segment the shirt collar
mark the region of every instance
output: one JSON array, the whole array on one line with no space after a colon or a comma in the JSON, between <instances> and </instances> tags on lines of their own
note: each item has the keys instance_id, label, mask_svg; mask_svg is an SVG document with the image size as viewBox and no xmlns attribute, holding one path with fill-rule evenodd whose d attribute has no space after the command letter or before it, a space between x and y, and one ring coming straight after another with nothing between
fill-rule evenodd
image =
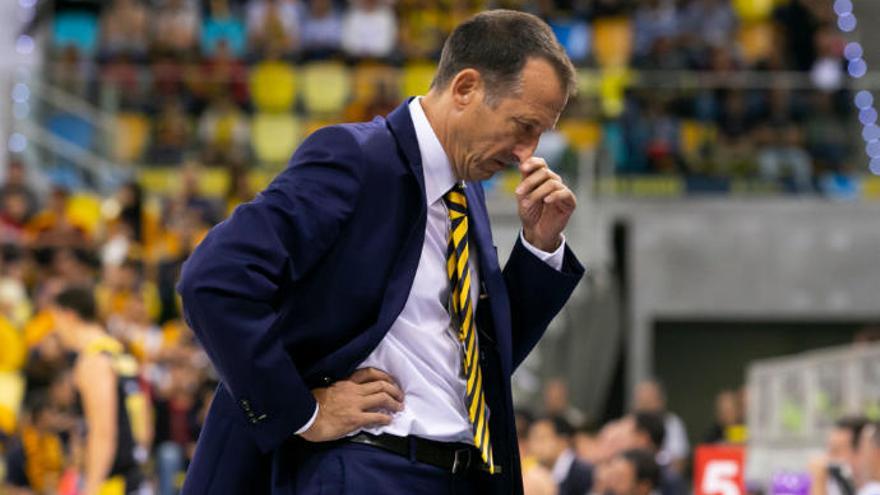
<instances>
[{"instance_id":1,"label":"shirt collar","mask_svg":"<svg viewBox=\"0 0 880 495\"><path fill-rule=\"evenodd\" d=\"M427 205L433 204L442 198L456 183L456 179L452 171L451 164L420 103L421 97L415 97L410 102L408 106L415 130L423 167Z\"/></svg>"},{"instance_id":2,"label":"shirt collar","mask_svg":"<svg viewBox=\"0 0 880 495\"><path fill-rule=\"evenodd\" d=\"M574 452L570 449L567 449L560 454L555 463L552 470L552 478L558 483L562 483L566 478L575 460Z\"/></svg>"}]
</instances>

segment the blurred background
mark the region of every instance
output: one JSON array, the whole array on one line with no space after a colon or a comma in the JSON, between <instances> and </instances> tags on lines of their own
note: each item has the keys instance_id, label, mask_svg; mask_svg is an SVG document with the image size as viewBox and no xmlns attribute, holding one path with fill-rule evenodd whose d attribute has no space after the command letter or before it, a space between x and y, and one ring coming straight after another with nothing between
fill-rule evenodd
<instances>
[{"instance_id":1,"label":"blurred background","mask_svg":"<svg viewBox=\"0 0 880 495\"><path fill-rule=\"evenodd\" d=\"M304 137L323 125L384 115L410 95L425 94L444 39L459 21L488 7L524 10L545 18L579 70L579 90L555 129L543 135L538 151L578 194L579 207L566 235L588 270L587 277L514 379L527 492L617 495L872 494L870 481L880 479L880 370L880 159L880 128L874 98L880 79L880 1L861 0L1 0L0 7L0 439L0 493L58 493L66 471L78 468L74 443L83 422L71 406L70 361L60 348L46 305L66 285L94 285L103 323L140 363L140 380L152 403L154 429L143 463L155 494L177 493L217 379L183 320L174 288L181 264L210 228L269 183ZM504 258L519 229L512 190L520 180L515 170L485 183L497 243Z\"/></svg>"}]
</instances>

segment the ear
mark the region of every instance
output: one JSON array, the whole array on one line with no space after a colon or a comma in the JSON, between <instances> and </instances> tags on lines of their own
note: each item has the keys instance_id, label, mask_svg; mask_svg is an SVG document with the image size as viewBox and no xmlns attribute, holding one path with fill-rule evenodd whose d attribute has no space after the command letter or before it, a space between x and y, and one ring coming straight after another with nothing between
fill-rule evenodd
<instances>
[{"instance_id":1,"label":"ear","mask_svg":"<svg viewBox=\"0 0 880 495\"><path fill-rule=\"evenodd\" d=\"M450 84L450 88L453 101L459 110L471 104L482 100L484 88L483 80L479 72L475 69L471 68L467 68L462 70L455 76Z\"/></svg>"}]
</instances>

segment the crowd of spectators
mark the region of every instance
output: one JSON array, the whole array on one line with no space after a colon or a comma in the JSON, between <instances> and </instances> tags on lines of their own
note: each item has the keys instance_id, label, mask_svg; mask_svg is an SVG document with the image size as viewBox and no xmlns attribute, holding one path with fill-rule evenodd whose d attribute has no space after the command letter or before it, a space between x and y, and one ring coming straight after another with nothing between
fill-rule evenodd
<instances>
[{"instance_id":1,"label":"crowd of spectators","mask_svg":"<svg viewBox=\"0 0 880 495\"><path fill-rule=\"evenodd\" d=\"M543 408L538 411L520 410L517 414L517 429L526 495L685 495L692 493L690 463L692 452L683 422L677 415L667 409L664 391L658 382L650 380L639 383L634 392L631 411L622 417L599 424L568 403L565 383L557 378L545 383ZM744 445L746 439L744 402L739 391L725 390L717 394L715 420L709 430L695 443L704 444Z\"/></svg>"},{"instance_id":2,"label":"crowd of spectators","mask_svg":"<svg viewBox=\"0 0 880 495\"><path fill-rule=\"evenodd\" d=\"M230 177L229 201L219 202L201 196L196 186L197 170L186 168L180 190L175 196L150 201L137 184L125 184L112 197L98 198L54 187L43 197L33 185L22 162L14 161L9 165L0 194L0 413L0 473L0 492L20 494L67 493L60 487L78 472L83 423L72 385L72 356L61 347L51 310L54 298L67 287L91 287L102 326L137 360L140 386L150 401L151 418L143 465L163 494L173 493L191 456L217 382L209 362L180 315L179 301L173 289L182 262L211 226L226 214L228 209L252 195L237 176Z\"/></svg>"},{"instance_id":3,"label":"crowd of spectators","mask_svg":"<svg viewBox=\"0 0 880 495\"><path fill-rule=\"evenodd\" d=\"M115 0L91 11L92 42L75 42L75 36L56 36L49 75L57 84L123 114L122 134L144 134L140 139L118 138L133 145L116 146L123 161L172 166L193 158L211 165L282 164L302 136L324 123L369 119L392 109L409 93L425 90L446 35L462 19L483 8L502 7L531 11L547 20L577 66L585 70L579 97L571 102L557 132L571 151L602 148L617 174L675 175L711 187L715 179L743 178L768 181L795 192L823 190L823 182L864 168L851 130L855 127L843 56L846 41L834 25L831 2L820 0L402 0L301 1L297 0ZM64 25L70 10L55 13L56 33ZM691 85L679 84L678 71L692 71Z\"/></svg>"}]
</instances>

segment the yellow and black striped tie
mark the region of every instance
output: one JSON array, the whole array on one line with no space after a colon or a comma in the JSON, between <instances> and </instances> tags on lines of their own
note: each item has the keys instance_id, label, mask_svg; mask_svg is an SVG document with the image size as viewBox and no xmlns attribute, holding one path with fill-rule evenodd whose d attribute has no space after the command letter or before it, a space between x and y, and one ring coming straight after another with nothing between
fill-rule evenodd
<instances>
[{"instance_id":1,"label":"yellow and black striped tie","mask_svg":"<svg viewBox=\"0 0 880 495\"><path fill-rule=\"evenodd\" d=\"M488 421L487 407L483 390L482 376L479 364L479 349L470 294L471 282L469 263L467 202L462 183L457 183L444 197L451 224L448 243L447 258L447 272L450 283L450 311L453 325L458 331L458 338L462 345L463 353L462 363L467 385L465 402L473 430L475 446L480 450L483 462L494 475L496 469L493 459Z\"/></svg>"}]
</instances>

